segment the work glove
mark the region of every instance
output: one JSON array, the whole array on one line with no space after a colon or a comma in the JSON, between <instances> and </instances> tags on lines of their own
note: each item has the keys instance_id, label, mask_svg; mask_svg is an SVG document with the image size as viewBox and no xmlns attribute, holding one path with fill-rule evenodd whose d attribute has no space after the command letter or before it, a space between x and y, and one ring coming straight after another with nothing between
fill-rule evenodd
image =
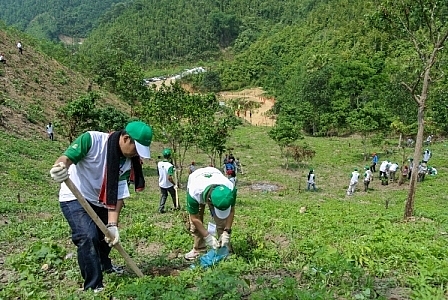
<instances>
[{"instance_id":1,"label":"work glove","mask_svg":"<svg viewBox=\"0 0 448 300\"><path fill-rule=\"evenodd\" d=\"M217 250L220 246L217 240L213 235L209 234L208 236L204 238L205 241L208 246L216 250L216 248Z\"/></svg>"},{"instance_id":2,"label":"work glove","mask_svg":"<svg viewBox=\"0 0 448 300\"><path fill-rule=\"evenodd\" d=\"M50 174L53 179L57 182L60 183L64 181L69 178L68 170L63 162L59 162L58 164L53 165L53 166L50 171Z\"/></svg>"},{"instance_id":3,"label":"work glove","mask_svg":"<svg viewBox=\"0 0 448 300\"><path fill-rule=\"evenodd\" d=\"M118 227L116 226L111 226L107 228L109 232L110 235L114 237L113 240L109 239L106 235L105 237L105 240L109 245L110 248L119 242L119 234Z\"/></svg>"},{"instance_id":4,"label":"work glove","mask_svg":"<svg viewBox=\"0 0 448 300\"><path fill-rule=\"evenodd\" d=\"M176 185L174 185L174 189L178 189L178 186Z\"/></svg>"},{"instance_id":5,"label":"work glove","mask_svg":"<svg viewBox=\"0 0 448 300\"><path fill-rule=\"evenodd\" d=\"M228 247L230 242L230 236L225 230L220 237L220 241L221 247L225 247L224 246Z\"/></svg>"}]
</instances>

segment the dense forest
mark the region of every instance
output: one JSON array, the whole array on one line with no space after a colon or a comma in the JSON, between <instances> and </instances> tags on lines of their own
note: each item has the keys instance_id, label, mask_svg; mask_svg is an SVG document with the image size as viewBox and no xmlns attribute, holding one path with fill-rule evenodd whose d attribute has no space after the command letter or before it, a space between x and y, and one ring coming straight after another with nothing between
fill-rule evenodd
<instances>
[{"instance_id":1,"label":"dense forest","mask_svg":"<svg viewBox=\"0 0 448 300\"><path fill-rule=\"evenodd\" d=\"M443 33L448 16L448 3L436 0L426 0L419 3L432 11L438 23L428 29L424 26L430 22L414 8L414 1L408 0L395 7L394 2L377 0L263 1L246 0L196 1L137 0L128 2L103 1L101 8L110 7L100 13L100 4L88 3L76 5L72 0L63 10L53 3L52 7L67 25L61 27L59 22L49 22L59 28L73 28L64 32L68 34L86 34L87 38L78 49L72 49L71 65L91 75L97 83L107 86L127 101L141 92L133 93L131 87L150 70L203 63L214 67L211 73L200 75L200 80L213 80L214 89L238 89L250 86L261 86L277 100L273 112L277 117L277 123L285 123L309 135L327 135L359 132L366 135L372 132L395 132L407 135L415 135L417 131L417 112L416 91L422 88L422 81L415 77L426 69L420 65L430 57L419 50L433 48L434 34ZM448 115L446 87L447 55L441 49L431 66L435 69L430 81L431 85L425 104L425 132L446 133ZM388 9L403 10L408 24L412 24L415 35L407 34L406 30L390 30L387 18L393 14ZM84 4L90 11L87 15L71 14L72 10L80 11ZM26 12L34 8L25 5Z\"/></svg>"},{"instance_id":2,"label":"dense forest","mask_svg":"<svg viewBox=\"0 0 448 300\"><path fill-rule=\"evenodd\" d=\"M104 0L100 1L80 0L47 0L43 1L27 0L16 1L12 0L0 0L0 18L8 25L13 26L36 37L53 40L57 40L60 35L73 36L79 38L85 38L91 30L96 27L99 19L101 15L115 4L124 0Z\"/></svg>"}]
</instances>

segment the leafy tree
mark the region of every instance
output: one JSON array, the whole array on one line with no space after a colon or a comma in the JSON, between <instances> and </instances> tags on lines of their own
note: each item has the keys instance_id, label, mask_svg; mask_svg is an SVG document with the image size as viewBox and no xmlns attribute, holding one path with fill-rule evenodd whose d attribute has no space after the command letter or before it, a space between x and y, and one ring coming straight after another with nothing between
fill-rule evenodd
<instances>
[{"instance_id":1,"label":"leafy tree","mask_svg":"<svg viewBox=\"0 0 448 300\"><path fill-rule=\"evenodd\" d=\"M69 102L60 109L57 116L63 135L69 138L70 143L80 134L88 130L95 130L107 132L110 131L123 129L129 119L128 115L116 109L115 107L107 106L103 108L97 106L100 97L98 93L91 92Z\"/></svg>"},{"instance_id":2,"label":"leafy tree","mask_svg":"<svg viewBox=\"0 0 448 300\"><path fill-rule=\"evenodd\" d=\"M210 114L206 117L201 119L200 132L198 143L198 147L202 150L209 156L211 165L216 166L216 158L222 159L221 158L226 149L226 144L231 135L232 131L239 125L241 125L241 120L235 117L231 111L222 107L217 113Z\"/></svg>"},{"instance_id":3,"label":"leafy tree","mask_svg":"<svg viewBox=\"0 0 448 300\"><path fill-rule=\"evenodd\" d=\"M418 127L414 157L415 162L419 161L422 151L426 105L426 101L430 92L430 87L432 82L442 75L440 72L441 66L438 62L438 58L443 55L442 50L448 36L448 5L446 1L432 0L424 0L416 2L411 0L395 1L385 0L380 2L379 10L374 19L381 28L387 30L395 35L399 38L406 38L408 42L414 47L414 59L403 65L407 68L403 82L402 83L407 89L418 106L418 113L417 115ZM405 219L413 216L417 177L417 163L415 163L412 172L409 191L404 214Z\"/></svg>"},{"instance_id":4,"label":"leafy tree","mask_svg":"<svg viewBox=\"0 0 448 300\"><path fill-rule=\"evenodd\" d=\"M69 138L70 143L80 134L86 130L94 128L96 123L95 122L96 116L97 118L95 107L96 102L99 98L99 95L95 93L90 93L69 102L59 110L58 115L59 122L61 125L62 133Z\"/></svg>"},{"instance_id":5,"label":"leafy tree","mask_svg":"<svg viewBox=\"0 0 448 300\"><path fill-rule=\"evenodd\" d=\"M275 141L280 148L281 153L286 159L286 168L288 168L288 156L285 155L285 148L292 145L296 141L304 137L301 132L301 123L294 119L294 114L288 115L291 117L285 117L286 113L285 115L280 115L275 124L272 128L268 133L271 138ZM284 110L287 108L283 108Z\"/></svg>"},{"instance_id":6,"label":"leafy tree","mask_svg":"<svg viewBox=\"0 0 448 300\"><path fill-rule=\"evenodd\" d=\"M182 88L178 82L168 86L164 84L158 89L149 94L149 98L144 101L138 109L136 113L154 127L155 138L169 144L174 153L174 164L180 167L180 174L178 177L180 181L182 174L182 168L184 163L186 151L200 139L205 125L215 113L219 106L215 95L211 94L204 95L198 94L192 94Z\"/></svg>"}]
</instances>

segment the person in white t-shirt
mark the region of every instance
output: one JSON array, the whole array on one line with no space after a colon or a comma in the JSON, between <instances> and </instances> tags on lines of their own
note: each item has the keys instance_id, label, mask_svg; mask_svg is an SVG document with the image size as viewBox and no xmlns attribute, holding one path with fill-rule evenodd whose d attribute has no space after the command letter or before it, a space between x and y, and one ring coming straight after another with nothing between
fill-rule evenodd
<instances>
[{"instance_id":1,"label":"person in white t-shirt","mask_svg":"<svg viewBox=\"0 0 448 300\"><path fill-rule=\"evenodd\" d=\"M382 162L379 169L379 179L386 178L387 180L388 176L387 175L390 162L386 160Z\"/></svg>"},{"instance_id":2,"label":"person in white t-shirt","mask_svg":"<svg viewBox=\"0 0 448 300\"><path fill-rule=\"evenodd\" d=\"M396 180L396 173L399 167L399 165L395 162L396 163L392 163L389 167L389 177L392 182L395 182Z\"/></svg>"},{"instance_id":3,"label":"person in white t-shirt","mask_svg":"<svg viewBox=\"0 0 448 300\"><path fill-rule=\"evenodd\" d=\"M425 151L423 153L423 160L422 158L423 163L426 163L427 164L429 160L432 156L432 154L430 150L429 149L425 149Z\"/></svg>"},{"instance_id":4,"label":"person in white t-shirt","mask_svg":"<svg viewBox=\"0 0 448 300\"><path fill-rule=\"evenodd\" d=\"M134 183L136 191L144 190L145 185L140 158L150 158L150 152L149 148L153 134L151 127L141 121L135 121L127 124L125 129L110 133L91 131L81 134L56 161L50 171L51 177L60 184L59 199L61 210L71 229L72 241L77 247L78 264L84 281L84 290L92 289L98 291L103 289L103 272L123 272L112 265L109 253L112 246L119 242L118 220L125 199L130 196L127 181L132 171L134 175ZM115 238L110 239L102 233L65 183L68 178L73 182L104 224L107 224L108 232Z\"/></svg>"},{"instance_id":5,"label":"person in white t-shirt","mask_svg":"<svg viewBox=\"0 0 448 300\"><path fill-rule=\"evenodd\" d=\"M171 149L165 148L162 153L163 159L162 161L158 162L157 167L159 178L159 184L161 195L159 207L158 212L161 213L165 213L165 206L167 198L169 193L172 199L173 203L174 209L178 210L181 208L176 206L176 191L177 187L174 178L174 172L175 172L173 164L170 161L172 153Z\"/></svg>"},{"instance_id":6,"label":"person in white t-shirt","mask_svg":"<svg viewBox=\"0 0 448 300\"><path fill-rule=\"evenodd\" d=\"M22 43L19 41L17 44L17 48L20 54L23 54L23 50Z\"/></svg>"},{"instance_id":7,"label":"person in white t-shirt","mask_svg":"<svg viewBox=\"0 0 448 300\"><path fill-rule=\"evenodd\" d=\"M189 175L187 186L187 212L189 213L190 229L194 239L193 249L184 255L186 260L193 260L206 251L206 245L215 249L224 246L230 248L230 239L235 211L234 207L236 200L237 190L232 182L219 170L213 167L207 167L198 169ZM203 224L205 207L207 205L215 222L219 240L209 233Z\"/></svg>"},{"instance_id":8,"label":"person in white t-shirt","mask_svg":"<svg viewBox=\"0 0 448 300\"><path fill-rule=\"evenodd\" d=\"M53 125L50 121L46 126L46 131L48 136L51 141L53 141L54 140Z\"/></svg>"},{"instance_id":9,"label":"person in white t-shirt","mask_svg":"<svg viewBox=\"0 0 448 300\"><path fill-rule=\"evenodd\" d=\"M373 179L373 175L372 171L371 171L369 166L365 166L364 169L365 169L364 178L364 191L367 192L370 183Z\"/></svg>"},{"instance_id":10,"label":"person in white t-shirt","mask_svg":"<svg viewBox=\"0 0 448 300\"><path fill-rule=\"evenodd\" d=\"M312 169L310 169L307 178L307 190L310 190L312 186L314 192L315 191L316 191L315 181L315 177L314 170Z\"/></svg>"},{"instance_id":11,"label":"person in white t-shirt","mask_svg":"<svg viewBox=\"0 0 448 300\"><path fill-rule=\"evenodd\" d=\"M356 189L356 186L358 182L360 175L357 168L354 168L354 170L351 174L349 186L347 190L347 195L351 196L352 195L353 195Z\"/></svg>"}]
</instances>

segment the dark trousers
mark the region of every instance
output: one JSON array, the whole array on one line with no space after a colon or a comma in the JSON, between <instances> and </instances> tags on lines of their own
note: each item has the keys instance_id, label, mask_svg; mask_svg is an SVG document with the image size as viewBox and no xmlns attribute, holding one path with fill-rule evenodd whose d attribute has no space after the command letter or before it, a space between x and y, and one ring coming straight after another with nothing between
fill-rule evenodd
<instances>
[{"instance_id":1,"label":"dark trousers","mask_svg":"<svg viewBox=\"0 0 448 300\"><path fill-rule=\"evenodd\" d=\"M104 235L77 200L65 202L60 202L60 206L63 214L68 222L72 232L72 241L77 247L77 255L78 263L84 282L84 290L103 287L103 280L102 271L112 269L112 264L109 255L111 249L104 240ZM94 210L103 223L107 224L108 220L108 209L91 205Z\"/></svg>"},{"instance_id":2,"label":"dark trousers","mask_svg":"<svg viewBox=\"0 0 448 300\"><path fill-rule=\"evenodd\" d=\"M368 187L370 183L370 181L364 181L364 192L367 192L368 191Z\"/></svg>"},{"instance_id":3,"label":"dark trousers","mask_svg":"<svg viewBox=\"0 0 448 300\"><path fill-rule=\"evenodd\" d=\"M372 172L376 172L376 163L372 163L370 167L370 171Z\"/></svg>"},{"instance_id":4,"label":"dark trousers","mask_svg":"<svg viewBox=\"0 0 448 300\"><path fill-rule=\"evenodd\" d=\"M165 206L168 195L168 193L169 193L172 199L174 208L176 209L180 209L180 204L179 207L176 207L176 202L175 197L176 190L175 192L174 186L169 187L171 188L164 188L160 187L161 193L160 203L159 208L159 212L161 212L165 210Z\"/></svg>"}]
</instances>

